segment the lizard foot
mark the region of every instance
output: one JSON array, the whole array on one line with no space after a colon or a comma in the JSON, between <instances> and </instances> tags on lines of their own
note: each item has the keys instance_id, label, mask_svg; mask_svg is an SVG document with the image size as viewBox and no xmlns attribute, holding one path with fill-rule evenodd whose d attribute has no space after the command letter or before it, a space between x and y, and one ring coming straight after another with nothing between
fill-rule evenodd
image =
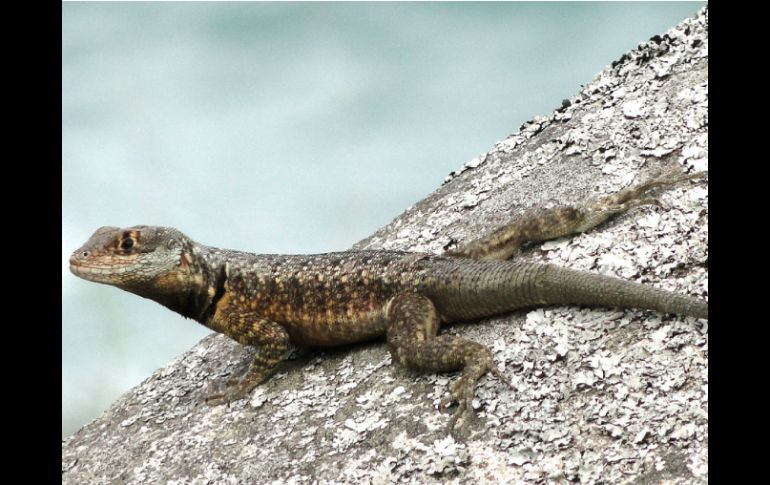
<instances>
[{"instance_id":1,"label":"lizard foot","mask_svg":"<svg viewBox=\"0 0 770 485\"><path fill-rule=\"evenodd\" d=\"M229 406L231 402L237 401L248 397L251 392L259 383L247 377L241 378L231 378L226 381L224 385L217 386L217 390L206 395L204 399L205 404L211 406L215 406L224 404Z\"/></svg>"},{"instance_id":2,"label":"lizard foot","mask_svg":"<svg viewBox=\"0 0 770 485\"><path fill-rule=\"evenodd\" d=\"M644 205L655 205L662 206L662 204L655 199L649 198L642 198L649 192L661 188L670 187L683 182L691 180L702 180L708 178L708 171L704 171L686 174L677 168L663 173L653 178L610 195L601 196L588 203L588 207L595 209L605 209L611 212L623 212L631 208Z\"/></svg>"},{"instance_id":3,"label":"lizard foot","mask_svg":"<svg viewBox=\"0 0 770 485\"><path fill-rule=\"evenodd\" d=\"M449 385L449 394L441 402L441 406L446 408L457 402L459 407L450 418L446 431L459 441L464 441L468 436L470 423L476 417L472 404L476 386L483 375L489 372L509 387L513 388L512 384L502 374L497 368L490 355L486 354L479 360L466 367L461 377Z\"/></svg>"},{"instance_id":4,"label":"lizard foot","mask_svg":"<svg viewBox=\"0 0 770 485\"><path fill-rule=\"evenodd\" d=\"M208 405L217 406L215 405L225 404L229 405L231 402L247 398L256 386L268 380L278 360L257 356L251 366L243 376L230 378L214 392L205 397L204 402Z\"/></svg>"}]
</instances>

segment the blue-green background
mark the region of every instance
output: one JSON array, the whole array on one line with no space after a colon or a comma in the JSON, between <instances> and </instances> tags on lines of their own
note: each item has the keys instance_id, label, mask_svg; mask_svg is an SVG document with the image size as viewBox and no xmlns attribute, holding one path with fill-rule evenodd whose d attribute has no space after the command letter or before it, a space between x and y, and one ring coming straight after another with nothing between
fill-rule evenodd
<instances>
[{"instance_id":1,"label":"blue-green background","mask_svg":"<svg viewBox=\"0 0 770 485\"><path fill-rule=\"evenodd\" d=\"M112 288L81 281L68 272L67 258L99 225L174 225L205 244L262 252L320 252L344 249L380 227L441 184L444 177L536 115L547 115L621 54L695 13L704 3L172 3L87 3L63 3L62 7L62 435L70 434L103 411L114 399L205 336L208 330L151 302Z\"/></svg>"}]
</instances>

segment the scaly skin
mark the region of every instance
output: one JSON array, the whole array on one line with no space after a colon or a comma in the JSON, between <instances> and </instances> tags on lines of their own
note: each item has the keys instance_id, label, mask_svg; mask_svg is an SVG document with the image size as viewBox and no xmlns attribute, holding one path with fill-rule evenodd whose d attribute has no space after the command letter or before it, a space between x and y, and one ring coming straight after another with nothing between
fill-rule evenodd
<instances>
[{"instance_id":1,"label":"scaly skin","mask_svg":"<svg viewBox=\"0 0 770 485\"><path fill-rule=\"evenodd\" d=\"M463 437L472 411L470 404L478 380L488 372L504 380L486 347L463 338L437 334L441 323L470 320L507 313L522 308L555 304L579 304L641 308L708 319L708 302L625 280L548 265L506 261L524 242L544 240L590 229L616 214L642 204L657 204L657 200L640 198L649 190L704 176L669 174L612 195L588 201L577 207L559 207L523 215L486 237L442 255L389 251L351 251L314 255L260 255L199 245L174 228L142 226L100 228L70 259L71 272L86 280L112 285L153 300L259 351L249 371L242 378L229 382L229 388L206 399L212 405L246 397L256 385L268 379L291 345L334 346L386 336L393 361L416 370L439 372L463 369L463 375L451 387L446 403L459 402L460 408L450 421L450 430Z\"/></svg>"}]
</instances>

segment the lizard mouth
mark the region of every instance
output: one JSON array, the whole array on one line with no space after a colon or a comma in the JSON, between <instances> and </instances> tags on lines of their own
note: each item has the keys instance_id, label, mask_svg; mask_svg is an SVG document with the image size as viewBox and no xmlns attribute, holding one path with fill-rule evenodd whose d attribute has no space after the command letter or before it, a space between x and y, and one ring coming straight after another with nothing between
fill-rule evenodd
<instances>
[{"instance_id":1,"label":"lizard mouth","mask_svg":"<svg viewBox=\"0 0 770 485\"><path fill-rule=\"evenodd\" d=\"M96 281L113 272L109 268L91 265L74 255L69 259L69 268L72 274L87 280Z\"/></svg>"},{"instance_id":2,"label":"lizard mouth","mask_svg":"<svg viewBox=\"0 0 770 485\"><path fill-rule=\"evenodd\" d=\"M121 271L117 271L113 268L98 266L88 265L81 261L81 262L70 263L70 270L72 274L82 279L96 283L109 284L119 286L119 281L121 281Z\"/></svg>"},{"instance_id":3,"label":"lizard mouth","mask_svg":"<svg viewBox=\"0 0 770 485\"><path fill-rule=\"evenodd\" d=\"M72 255L69 259L69 267L71 272L76 274L80 272L84 267L82 264L82 262L78 260L75 256L76 255Z\"/></svg>"},{"instance_id":4,"label":"lizard mouth","mask_svg":"<svg viewBox=\"0 0 770 485\"><path fill-rule=\"evenodd\" d=\"M85 279L92 280L99 275L106 273L106 271L102 269L97 267L87 266L80 262L76 262L70 261L70 271L77 276L81 277Z\"/></svg>"}]
</instances>

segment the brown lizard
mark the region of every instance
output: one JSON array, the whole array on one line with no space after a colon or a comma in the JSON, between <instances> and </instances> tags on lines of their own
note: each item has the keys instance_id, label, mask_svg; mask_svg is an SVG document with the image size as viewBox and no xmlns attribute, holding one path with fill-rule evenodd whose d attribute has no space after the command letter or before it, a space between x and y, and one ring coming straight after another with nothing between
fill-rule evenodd
<instances>
[{"instance_id":1,"label":"brown lizard","mask_svg":"<svg viewBox=\"0 0 770 485\"><path fill-rule=\"evenodd\" d=\"M488 347L461 337L437 334L441 323L472 320L508 313L521 308L558 304L583 304L647 309L708 319L707 301L617 278L538 263L507 261L524 243L542 241L592 229L612 216L641 205L660 205L655 198L643 198L650 190L705 176L705 172L693 174L670 173L607 196L590 199L579 205L527 211L493 233L441 255L395 251L349 251L315 255L262 255L203 246L173 228L145 226L100 228L69 258L72 273L89 281L112 285L155 301L241 343L259 349L246 375L229 381L225 390L207 397L208 404L228 403L246 396L260 383L266 381L288 352L290 344L302 346L331 346L358 342L385 336L394 362L412 369L432 372L463 371L459 379L452 384L443 405L460 404L449 423L449 430L464 434L472 411L471 403L478 380L488 372L507 382L496 366Z\"/></svg>"}]
</instances>

